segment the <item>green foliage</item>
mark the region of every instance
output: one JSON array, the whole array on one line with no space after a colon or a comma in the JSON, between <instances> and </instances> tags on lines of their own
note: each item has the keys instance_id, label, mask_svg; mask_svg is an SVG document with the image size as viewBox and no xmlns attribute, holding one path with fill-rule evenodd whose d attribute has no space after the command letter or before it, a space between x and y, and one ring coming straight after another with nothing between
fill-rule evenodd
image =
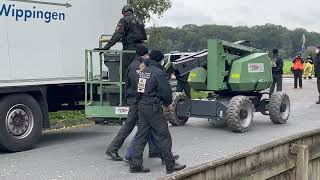
<instances>
[{"instance_id":1,"label":"green foliage","mask_svg":"<svg viewBox=\"0 0 320 180\"><path fill-rule=\"evenodd\" d=\"M285 75L288 75L292 74L291 68L292 64L292 60L288 59L289 60L284 60L284 64L283 71Z\"/></svg>"},{"instance_id":2,"label":"green foliage","mask_svg":"<svg viewBox=\"0 0 320 180\"><path fill-rule=\"evenodd\" d=\"M169 0L131 0L130 2L133 7L134 7L135 11L135 15L142 20L145 21L150 19L151 15L152 14L156 15L160 17L164 14L163 13L171 7L171 1Z\"/></svg>"},{"instance_id":3,"label":"green foliage","mask_svg":"<svg viewBox=\"0 0 320 180\"><path fill-rule=\"evenodd\" d=\"M60 111L58 112L54 112L49 114L49 115L51 126L54 130L55 129L63 128L73 126L92 123L92 121L86 119L84 114L83 114L79 111Z\"/></svg>"},{"instance_id":4,"label":"green foliage","mask_svg":"<svg viewBox=\"0 0 320 180\"><path fill-rule=\"evenodd\" d=\"M161 27L157 28L153 27L148 29L148 33L150 36L150 41L148 45L150 49L159 49L165 52L176 51L199 51L207 48L207 39L213 38L226 40L231 42L239 40L248 40L252 42L252 46L270 52L275 48L281 49L279 50L280 55L285 58L291 58L295 56L297 52L301 51L302 41L302 35L306 34L306 47L320 44L320 34L313 32L309 32L304 29L300 29L290 30L283 26L270 24L269 24L250 27L242 26L237 27L220 25L206 25L202 26L192 25L186 25L182 27L175 28L167 27Z\"/></svg>"},{"instance_id":5,"label":"green foliage","mask_svg":"<svg viewBox=\"0 0 320 180\"><path fill-rule=\"evenodd\" d=\"M83 115L80 111L60 111L58 112L54 112L49 114L50 119L57 119L61 120L72 119L77 119L82 120L80 119L85 119L84 113Z\"/></svg>"}]
</instances>

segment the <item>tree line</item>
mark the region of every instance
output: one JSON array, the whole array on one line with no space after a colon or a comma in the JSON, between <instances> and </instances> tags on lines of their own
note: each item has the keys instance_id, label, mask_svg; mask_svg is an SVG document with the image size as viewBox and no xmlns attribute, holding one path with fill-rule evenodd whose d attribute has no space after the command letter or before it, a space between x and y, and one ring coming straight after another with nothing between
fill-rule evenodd
<instances>
[{"instance_id":1,"label":"tree line","mask_svg":"<svg viewBox=\"0 0 320 180\"><path fill-rule=\"evenodd\" d=\"M310 32L302 28L299 28L292 30L280 25L269 24L253 26L254 27L240 26L236 27L223 25L207 25L199 26L191 24L176 28L168 27L152 27L147 30L150 37L148 44L149 49L159 49L167 53L171 51L179 51L183 52L192 51L199 51L207 48L207 39L221 39L233 42L240 40L247 40L251 42L251 46L260 49L267 51L271 51L275 48L278 48L281 56L285 58L289 58L293 57L302 50L302 37L305 33L306 40L305 47L320 45L320 34L315 32Z\"/></svg>"}]
</instances>

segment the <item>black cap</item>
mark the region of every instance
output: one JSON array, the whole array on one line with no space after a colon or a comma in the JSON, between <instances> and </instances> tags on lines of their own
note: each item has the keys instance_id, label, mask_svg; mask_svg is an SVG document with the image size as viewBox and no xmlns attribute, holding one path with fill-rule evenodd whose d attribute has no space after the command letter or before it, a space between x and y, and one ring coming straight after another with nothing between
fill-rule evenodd
<instances>
[{"instance_id":1,"label":"black cap","mask_svg":"<svg viewBox=\"0 0 320 180\"><path fill-rule=\"evenodd\" d=\"M136 54L140 56L144 56L144 55L148 54L148 49L144 46L139 44L139 45L136 46Z\"/></svg>"},{"instance_id":2,"label":"black cap","mask_svg":"<svg viewBox=\"0 0 320 180\"><path fill-rule=\"evenodd\" d=\"M132 6L130 5L125 5L122 9L122 14L124 14L129 11L131 11L133 14L134 11Z\"/></svg>"},{"instance_id":3,"label":"black cap","mask_svg":"<svg viewBox=\"0 0 320 180\"><path fill-rule=\"evenodd\" d=\"M273 54L278 54L278 49L273 49Z\"/></svg>"},{"instance_id":4,"label":"black cap","mask_svg":"<svg viewBox=\"0 0 320 180\"><path fill-rule=\"evenodd\" d=\"M150 59L156 61L156 62L160 62L162 59L163 61L164 55L161 51L157 50L152 50L150 53Z\"/></svg>"}]
</instances>

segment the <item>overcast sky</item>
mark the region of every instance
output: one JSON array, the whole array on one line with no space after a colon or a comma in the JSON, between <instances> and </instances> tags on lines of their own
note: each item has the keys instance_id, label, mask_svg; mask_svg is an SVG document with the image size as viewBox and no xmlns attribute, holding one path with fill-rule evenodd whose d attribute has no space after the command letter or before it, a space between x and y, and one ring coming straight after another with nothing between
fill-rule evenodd
<instances>
[{"instance_id":1,"label":"overcast sky","mask_svg":"<svg viewBox=\"0 0 320 180\"><path fill-rule=\"evenodd\" d=\"M172 0L172 8L165 13L161 19L153 18L153 20L147 24L149 25L155 24L159 26L171 26L175 27L187 24L195 24L199 25L208 24L235 25L233 26L246 25L250 26L255 25L260 25L268 23L283 25L291 29L299 27L305 28L309 31L315 31L320 33L320 2L316 0Z\"/></svg>"}]
</instances>

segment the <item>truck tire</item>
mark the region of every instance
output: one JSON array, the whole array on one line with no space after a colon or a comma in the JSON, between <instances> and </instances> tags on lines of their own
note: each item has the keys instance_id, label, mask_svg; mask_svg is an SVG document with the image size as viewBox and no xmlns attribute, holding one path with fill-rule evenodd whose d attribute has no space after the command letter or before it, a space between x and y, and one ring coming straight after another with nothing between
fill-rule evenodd
<instances>
[{"instance_id":1,"label":"truck tire","mask_svg":"<svg viewBox=\"0 0 320 180\"><path fill-rule=\"evenodd\" d=\"M181 117L177 116L176 109L177 104L182 101L188 100L188 97L183 93L179 92L175 92L173 95L172 109L171 110L167 108L164 109L164 113L167 120L171 125L176 126L184 126L187 122L189 118L190 117Z\"/></svg>"},{"instance_id":2,"label":"truck tire","mask_svg":"<svg viewBox=\"0 0 320 180\"><path fill-rule=\"evenodd\" d=\"M229 104L226 117L227 123L228 128L235 132L239 133L243 133L249 130L249 129L252 125L253 119L253 106L251 102L247 97L243 96L236 96L231 99Z\"/></svg>"},{"instance_id":3,"label":"truck tire","mask_svg":"<svg viewBox=\"0 0 320 180\"><path fill-rule=\"evenodd\" d=\"M27 94L13 94L5 97L0 100L0 146L1 150L8 152L17 152L27 150L33 148L38 141L42 133L43 121L41 110L39 103L31 96Z\"/></svg>"},{"instance_id":4,"label":"truck tire","mask_svg":"<svg viewBox=\"0 0 320 180\"><path fill-rule=\"evenodd\" d=\"M276 92L272 94L270 99L269 108L270 117L271 121L275 124L285 124L289 118L290 114L290 100L288 95L284 92Z\"/></svg>"}]
</instances>

